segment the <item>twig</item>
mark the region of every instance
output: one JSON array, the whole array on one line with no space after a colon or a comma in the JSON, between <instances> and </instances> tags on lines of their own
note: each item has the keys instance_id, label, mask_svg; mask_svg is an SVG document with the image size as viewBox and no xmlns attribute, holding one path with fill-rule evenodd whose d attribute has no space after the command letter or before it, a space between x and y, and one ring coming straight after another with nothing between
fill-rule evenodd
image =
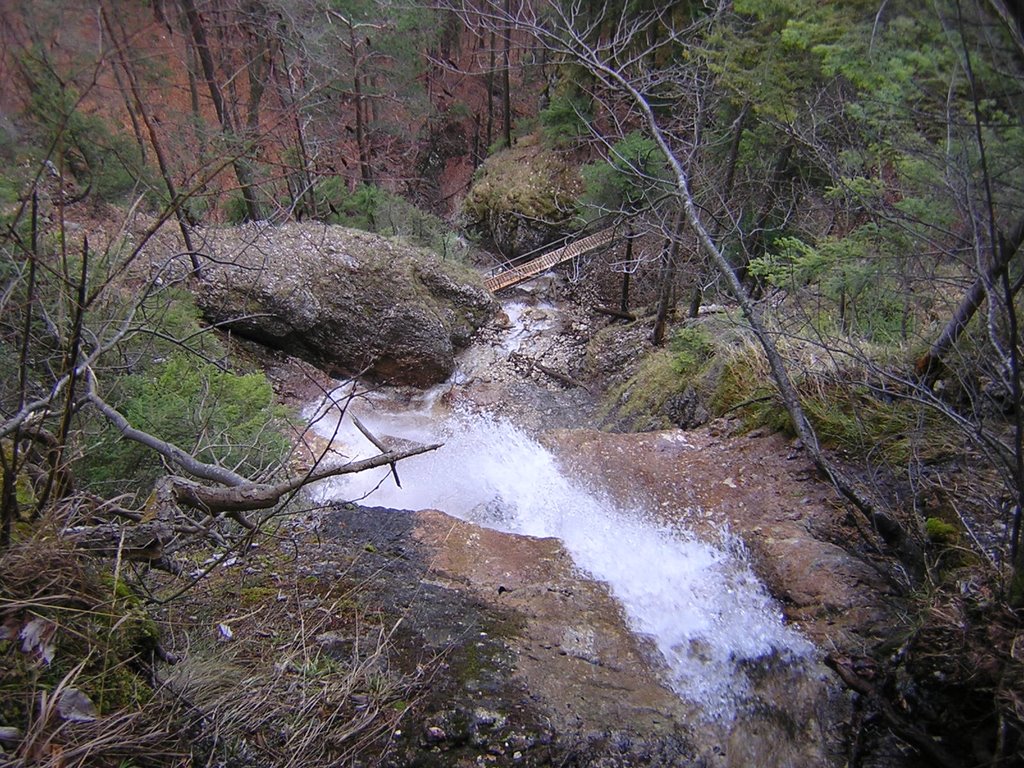
<instances>
[{"instance_id":1,"label":"twig","mask_svg":"<svg viewBox=\"0 0 1024 768\"><path fill-rule=\"evenodd\" d=\"M839 677L847 687L865 696L876 705L897 735L929 757L935 764L944 768L962 768L962 764L925 732L908 722L896 712L889 701L880 694L876 688L830 654L825 658L825 662Z\"/></svg>"},{"instance_id":2,"label":"twig","mask_svg":"<svg viewBox=\"0 0 1024 768\"><path fill-rule=\"evenodd\" d=\"M631 321L637 321L637 316L631 313L599 305L593 305L592 309L598 313L607 315L621 319Z\"/></svg>"},{"instance_id":3,"label":"twig","mask_svg":"<svg viewBox=\"0 0 1024 768\"><path fill-rule=\"evenodd\" d=\"M573 387L581 388L589 393L590 389L587 385L571 376L550 368L538 362L534 362L534 366L543 373L561 382Z\"/></svg>"},{"instance_id":4,"label":"twig","mask_svg":"<svg viewBox=\"0 0 1024 768\"><path fill-rule=\"evenodd\" d=\"M387 445L376 437L355 414L350 414L351 420L356 427L377 449L383 453L387 453L389 449ZM389 466L394 477L396 485L401 489L401 483L397 471L396 465L393 461Z\"/></svg>"}]
</instances>

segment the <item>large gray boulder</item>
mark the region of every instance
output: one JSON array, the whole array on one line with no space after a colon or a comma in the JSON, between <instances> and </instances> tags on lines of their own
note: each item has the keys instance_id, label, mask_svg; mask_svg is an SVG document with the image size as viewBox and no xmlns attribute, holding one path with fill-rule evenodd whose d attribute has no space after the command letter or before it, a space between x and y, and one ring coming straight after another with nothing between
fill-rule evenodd
<instances>
[{"instance_id":1,"label":"large gray boulder","mask_svg":"<svg viewBox=\"0 0 1024 768\"><path fill-rule=\"evenodd\" d=\"M515 145L488 158L478 173L462 204L462 214L466 226L494 244L506 258L513 259L533 252L577 230L576 202L583 190L577 163L568 155L545 148L536 135L521 137Z\"/></svg>"},{"instance_id":2,"label":"large gray boulder","mask_svg":"<svg viewBox=\"0 0 1024 768\"><path fill-rule=\"evenodd\" d=\"M202 251L205 256L203 280L197 284L197 301L206 319L239 335L303 358L334 375L365 375L382 381L424 387L444 381L454 370L454 355L494 313L497 305L475 273L430 252L358 230L319 224L290 224L279 226L250 226L206 230Z\"/></svg>"}]
</instances>

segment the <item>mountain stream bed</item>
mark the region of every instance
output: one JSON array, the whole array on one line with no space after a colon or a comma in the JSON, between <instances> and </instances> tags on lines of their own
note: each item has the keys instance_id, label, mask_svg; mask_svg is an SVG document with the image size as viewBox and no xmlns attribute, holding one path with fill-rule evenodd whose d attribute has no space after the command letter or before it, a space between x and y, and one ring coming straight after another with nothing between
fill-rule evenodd
<instances>
[{"instance_id":1,"label":"mountain stream bed","mask_svg":"<svg viewBox=\"0 0 1024 768\"><path fill-rule=\"evenodd\" d=\"M782 609L753 570L751 555L728 521L692 491L665 498L633 492L632 483L642 481L640 468L606 462L613 474L602 478L599 464L581 472L565 454L584 454L601 433L585 431L586 398L554 382L523 381L523 361L550 351L571 324L554 305L541 303L505 302L505 321L490 329L484 341L467 350L454 377L428 392L368 390L347 383L308 409L319 435L348 460L377 454L364 429L382 439L444 444L439 450L399 462L396 476L388 467L322 482L314 492L323 503L347 502L396 510L439 510L477 530L541 540L554 539L570 555L575 576L604 585L628 630L645 650L644 669L678 700L692 752L686 759L661 757L648 764L711 765L826 765L832 763L840 736L831 732L844 717L845 701L819 660L815 642L785 621ZM679 454L691 446L686 432L657 434L657 452ZM590 634L587 661L596 666L616 667L616 659L599 658L591 628L574 629L574 637ZM569 448L554 452L541 427L563 427L556 441ZM534 675L539 687L546 684L563 671ZM737 483L726 476L726 491Z\"/></svg>"}]
</instances>

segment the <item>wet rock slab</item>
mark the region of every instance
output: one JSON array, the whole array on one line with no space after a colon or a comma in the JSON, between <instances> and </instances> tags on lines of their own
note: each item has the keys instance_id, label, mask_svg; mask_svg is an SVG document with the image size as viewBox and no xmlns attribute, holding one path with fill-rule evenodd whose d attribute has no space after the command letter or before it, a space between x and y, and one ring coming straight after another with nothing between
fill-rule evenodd
<instances>
[{"instance_id":1,"label":"wet rock slab","mask_svg":"<svg viewBox=\"0 0 1024 768\"><path fill-rule=\"evenodd\" d=\"M479 528L434 511L412 513L348 505L334 509L324 520L324 535L344 539L359 553L346 577L364 579L370 602L402 620L394 636L395 662L408 669L429 669L428 679L400 731L395 733L384 755L366 764L442 766L497 765L704 765L687 738L686 713L680 700L662 686L644 660L645 651L619 620L617 608L602 585L572 573L572 562L556 540L512 536Z\"/></svg>"},{"instance_id":2,"label":"wet rock slab","mask_svg":"<svg viewBox=\"0 0 1024 768\"><path fill-rule=\"evenodd\" d=\"M654 509L664 521L715 538L725 531L739 537L751 554L753 568L782 606L787 618L820 648L852 650L887 634L890 618L885 596L890 590L883 576L884 562L875 566L855 548L865 539L857 532L856 521L838 501L835 491L819 479L811 462L787 437L776 433L733 434L726 422L690 431L670 430L636 434L607 433L595 430L554 430L543 441L554 451L567 471L586 483L604 490L620 503Z\"/></svg>"},{"instance_id":3,"label":"wet rock slab","mask_svg":"<svg viewBox=\"0 0 1024 768\"><path fill-rule=\"evenodd\" d=\"M427 685L382 758L383 765L458 765L740 766L829 765L838 740L834 730L844 708L818 666L794 666L770 660L753 660L746 672L755 685L734 717L725 722L708 720L669 689L653 646L630 632L606 586L579 572L558 540L513 535L482 528L433 510L409 513L347 505L330 513L323 530L330 536L344 539L361 552L354 566L371 592L371 603L403 620L395 635L396 661L407 668L432 669Z\"/></svg>"}]
</instances>

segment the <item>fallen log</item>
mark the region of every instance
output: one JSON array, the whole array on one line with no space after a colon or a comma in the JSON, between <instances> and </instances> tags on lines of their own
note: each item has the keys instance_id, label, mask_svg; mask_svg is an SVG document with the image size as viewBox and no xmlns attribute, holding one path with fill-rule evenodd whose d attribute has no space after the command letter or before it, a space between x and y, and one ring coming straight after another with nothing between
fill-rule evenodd
<instances>
[{"instance_id":1,"label":"fallen log","mask_svg":"<svg viewBox=\"0 0 1024 768\"><path fill-rule=\"evenodd\" d=\"M320 467L309 473L274 484L249 482L243 485L219 486L207 485L181 477L170 477L167 484L174 502L213 515L238 513L273 508L287 495L310 483L339 475L359 472L378 467L390 465L403 459L440 448L442 444L414 445L406 449L388 451L377 456L332 467Z\"/></svg>"},{"instance_id":2,"label":"fallen log","mask_svg":"<svg viewBox=\"0 0 1024 768\"><path fill-rule=\"evenodd\" d=\"M119 557L124 560L141 561L156 561L165 555L165 546L174 539L175 535L169 524L159 521L154 522L123 525L115 523L72 527L63 531L62 537L71 542L79 549L90 555L100 557Z\"/></svg>"},{"instance_id":3,"label":"fallen log","mask_svg":"<svg viewBox=\"0 0 1024 768\"><path fill-rule=\"evenodd\" d=\"M598 313L630 321L634 321L638 319L634 314L611 308L599 305L593 305L592 309Z\"/></svg>"},{"instance_id":4,"label":"fallen log","mask_svg":"<svg viewBox=\"0 0 1024 768\"><path fill-rule=\"evenodd\" d=\"M888 723L893 732L901 739L915 747L922 754L930 758L932 764L946 768L960 768L963 764L950 753L934 738L896 710L885 696L872 684L858 675L841 659L829 653L824 660L825 664L832 669L848 688L864 696L875 705Z\"/></svg>"},{"instance_id":5,"label":"fallen log","mask_svg":"<svg viewBox=\"0 0 1024 768\"><path fill-rule=\"evenodd\" d=\"M581 388L589 393L590 389L586 384L573 377L550 368L538 362L534 362L534 366L543 373L556 380L573 387Z\"/></svg>"}]
</instances>

